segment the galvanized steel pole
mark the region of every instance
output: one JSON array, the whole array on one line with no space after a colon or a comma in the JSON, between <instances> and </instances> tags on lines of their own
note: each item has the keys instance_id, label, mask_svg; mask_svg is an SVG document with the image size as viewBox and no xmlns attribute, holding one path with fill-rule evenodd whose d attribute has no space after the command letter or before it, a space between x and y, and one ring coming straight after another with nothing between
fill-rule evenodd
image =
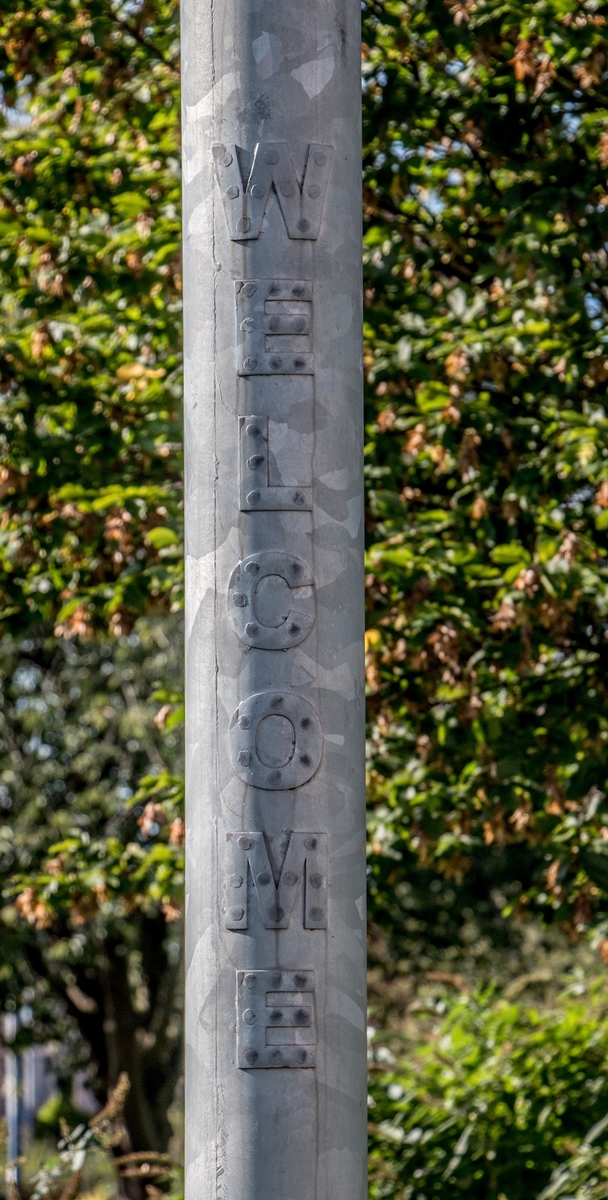
<instances>
[{"instance_id":1,"label":"galvanized steel pole","mask_svg":"<svg viewBox=\"0 0 608 1200\"><path fill-rule=\"evenodd\" d=\"M187 935L186 1187L188 1200L361 1200L365 1195L365 967L362 404L361 338L360 0L184 0L182 28L186 404Z\"/></svg>"}]
</instances>

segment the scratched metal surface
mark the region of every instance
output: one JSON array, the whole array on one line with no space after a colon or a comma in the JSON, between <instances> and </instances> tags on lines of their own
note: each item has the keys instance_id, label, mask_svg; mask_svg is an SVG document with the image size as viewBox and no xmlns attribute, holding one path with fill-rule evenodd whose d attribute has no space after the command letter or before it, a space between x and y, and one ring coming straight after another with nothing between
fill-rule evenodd
<instances>
[{"instance_id":1,"label":"scratched metal surface","mask_svg":"<svg viewBox=\"0 0 608 1200\"><path fill-rule=\"evenodd\" d=\"M281 4L263 0L183 0L183 48L187 594L187 1200L361 1200L365 1195L365 1060L363 571L359 0L306 0Z\"/></svg>"}]
</instances>

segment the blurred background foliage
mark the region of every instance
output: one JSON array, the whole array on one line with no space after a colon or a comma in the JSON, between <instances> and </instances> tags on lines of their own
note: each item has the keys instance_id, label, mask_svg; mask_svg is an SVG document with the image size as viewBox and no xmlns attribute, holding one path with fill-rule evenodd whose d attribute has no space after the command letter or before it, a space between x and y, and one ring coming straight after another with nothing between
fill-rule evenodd
<instances>
[{"instance_id":1,"label":"blurred background foliage","mask_svg":"<svg viewBox=\"0 0 608 1200\"><path fill-rule=\"evenodd\" d=\"M608 1094L608 841L606 671L608 652L608 344L608 43L606 6L597 0L363 0L366 418L369 767L371 1197L375 1200L443 1200L466 1191L485 1200L589 1200L608 1196ZM166 1116L180 1074L181 744L181 533L178 9L175 1L33 0L5 4L0 15L0 497L0 674L0 868L3 890L0 997L6 1011L29 1012L18 1039L54 1042L66 1117L73 1070L84 1069L101 1104L126 1070L131 1080L119 1153L167 1150L171 1129Z\"/></svg>"}]
</instances>

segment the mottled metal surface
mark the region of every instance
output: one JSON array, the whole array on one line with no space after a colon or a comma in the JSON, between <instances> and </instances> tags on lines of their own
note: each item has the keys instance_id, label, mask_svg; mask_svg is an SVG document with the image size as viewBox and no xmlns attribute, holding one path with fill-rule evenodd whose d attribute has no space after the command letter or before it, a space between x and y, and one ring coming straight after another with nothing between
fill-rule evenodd
<instances>
[{"instance_id":1,"label":"mottled metal surface","mask_svg":"<svg viewBox=\"0 0 608 1200\"><path fill-rule=\"evenodd\" d=\"M295 5L256 0L183 0L186 531L187 535L187 968L186 1183L188 1200L358 1200L366 1195L364 763L362 500L360 36L358 0L303 0Z\"/></svg>"}]
</instances>

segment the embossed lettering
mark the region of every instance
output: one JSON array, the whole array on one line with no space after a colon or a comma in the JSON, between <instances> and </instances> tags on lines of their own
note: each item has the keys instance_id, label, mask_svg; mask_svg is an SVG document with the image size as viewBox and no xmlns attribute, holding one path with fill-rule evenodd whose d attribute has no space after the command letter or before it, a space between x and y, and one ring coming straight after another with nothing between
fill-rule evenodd
<instances>
[{"instance_id":1,"label":"embossed lettering","mask_svg":"<svg viewBox=\"0 0 608 1200\"><path fill-rule=\"evenodd\" d=\"M232 763L235 771L244 782L264 790L290 790L305 784L314 775L321 761L322 749L322 732L319 717L313 706L301 696L290 691L277 689L256 693L243 700L233 715L230 726Z\"/></svg>"},{"instance_id":2,"label":"embossed lettering","mask_svg":"<svg viewBox=\"0 0 608 1200\"><path fill-rule=\"evenodd\" d=\"M237 371L242 376L255 375L314 374L314 356L310 350L312 283L308 280L276 279L236 280L237 356Z\"/></svg>"},{"instance_id":3,"label":"embossed lettering","mask_svg":"<svg viewBox=\"0 0 608 1200\"><path fill-rule=\"evenodd\" d=\"M233 930L248 929L248 869L251 873L264 924L267 929L288 929L299 890L300 881L304 880L303 926L308 929L327 928L327 837L326 833L298 832L293 831L291 835L279 877L276 884L263 833L259 832L227 832L226 895L226 927Z\"/></svg>"},{"instance_id":4,"label":"embossed lettering","mask_svg":"<svg viewBox=\"0 0 608 1200\"><path fill-rule=\"evenodd\" d=\"M250 414L239 418L240 460L240 506L242 511L278 510L283 511L308 511L312 509L312 486L269 485L269 477L268 416Z\"/></svg>"},{"instance_id":5,"label":"embossed lettering","mask_svg":"<svg viewBox=\"0 0 608 1200\"><path fill-rule=\"evenodd\" d=\"M233 571L228 585L227 606L229 619L234 632L246 645L267 650L283 650L299 644L307 637L314 623L313 573L299 558L279 551L262 551L241 561Z\"/></svg>"},{"instance_id":6,"label":"embossed lettering","mask_svg":"<svg viewBox=\"0 0 608 1200\"><path fill-rule=\"evenodd\" d=\"M215 143L212 150L231 241L258 239L272 187L275 191L290 239L317 240L319 233L326 190L334 147L315 143L309 144L302 181L296 174L287 141L257 143L252 157L235 145ZM239 156L242 162L247 158L251 163L250 170L246 165L242 171Z\"/></svg>"},{"instance_id":7,"label":"embossed lettering","mask_svg":"<svg viewBox=\"0 0 608 1200\"><path fill-rule=\"evenodd\" d=\"M277 970L237 971L237 1059L239 1068L311 1068L316 1066L316 1027L314 1002L315 978L313 970Z\"/></svg>"}]
</instances>

